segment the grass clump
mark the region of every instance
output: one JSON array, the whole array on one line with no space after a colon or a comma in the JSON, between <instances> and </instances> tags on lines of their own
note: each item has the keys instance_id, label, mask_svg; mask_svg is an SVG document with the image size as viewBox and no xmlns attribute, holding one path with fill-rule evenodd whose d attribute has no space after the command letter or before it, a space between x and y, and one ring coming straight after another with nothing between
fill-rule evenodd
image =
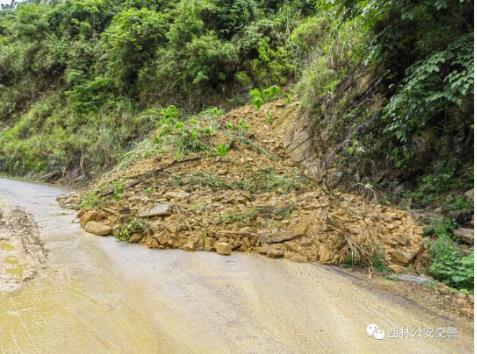
<instances>
[{"instance_id":1,"label":"grass clump","mask_svg":"<svg viewBox=\"0 0 477 354\"><path fill-rule=\"evenodd\" d=\"M193 153L205 152L211 150L210 139L217 129L217 124L216 119L224 113L216 108L212 108L201 113L186 120L180 119L180 114L178 110L164 116L159 120L155 138L155 143L166 149L173 148L178 156L182 156Z\"/></svg>"},{"instance_id":2,"label":"grass clump","mask_svg":"<svg viewBox=\"0 0 477 354\"><path fill-rule=\"evenodd\" d=\"M436 239L430 242L429 247L429 251L431 262L428 272L431 276L449 286L459 289L464 289L473 290L474 274L474 253L464 254L456 245L451 236L448 222L443 222L435 226Z\"/></svg>"},{"instance_id":3,"label":"grass clump","mask_svg":"<svg viewBox=\"0 0 477 354\"><path fill-rule=\"evenodd\" d=\"M100 205L101 199L96 191L92 191L84 194L82 194L79 206L81 210L82 209L86 210L88 209L92 209Z\"/></svg>"},{"instance_id":4,"label":"grass clump","mask_svg":"<svg viewBox=\"0 0 477 354\"><path fill-rule=\"evenodd\" d=\"M128 241L134 233L142 234L146 233L148 229L148 225L143 221L137 218L128 220L125 224L123 224L117 232L114 233L114 237L119 241Z\"/></svg>"},{"instance_id":5,"label":"grass clump","mask_svg":"<svg viewBox=\"0 0 477 354\"><path fill-rule=\"evenodd\" d=\"M224 144L222 143L217 146L215 151L218 156L223 157L227 156L230 151L230 147L226 144Z\"/></svg>"},{"instance_id":6,"label":"grass clump","mask_svg":"<svg viewBox=\"0 0 477 354\"><path fill-rule=\"evenodd\" d=\"M225 224L233 224L248 225L256 220L257 218L260 214L261 210L258 208L254 208L244 211L244 212L229 214L221 217L221 222Z\"/></svg>"},{"instance_id":7,"label":"grass clump","mask_svg":"<svg viewBox=\"0 0 477 354\"><path fill-rule=\"evenodd\" d=\"M257 88L252 89L249 93L251 99L251 103L258 111L262 105L275 99L278 98L282 91L279 86L274 85L261 90Z\"/></svg>"}]
</instances>

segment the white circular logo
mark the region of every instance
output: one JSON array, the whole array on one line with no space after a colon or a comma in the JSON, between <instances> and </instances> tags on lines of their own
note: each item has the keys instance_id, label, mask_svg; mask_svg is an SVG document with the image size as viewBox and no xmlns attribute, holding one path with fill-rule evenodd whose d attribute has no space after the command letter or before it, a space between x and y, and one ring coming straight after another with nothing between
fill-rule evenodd
<instances>
[{"instance_id":1,"label":"white circular logo","mask_svg":"<svg viewBox=\"0 0 477 354\"><path fill-rule=\"evenodd\" d=\"M372 323L367 326L366 331L368 335L368 336L373 337L378 340L380 340L384 339L385 335L385 331L380 329L378 325L373 323Z\"/></svg>"},{"instance_id":2,"label":"white circular logo","mask_svg":"<svg viewBox=\"0 0 477 354\"><path fill-rule=\"evenodd\" d=\"M375 339L380 340L384 339L385 335L385 332L379 328L374 331L373 335Z\"/></svg>"},{"instance_id":3,"label":"white circular logo","mask_svg":"<svg viewBox=\"0 0 477 354\"><path fill-rule=\"evenodd\" d=\"M373 336L374 332L378 329L379 329L379 326L373 323L372 323L368 325L366 329L368 336Z\"/></svg>"}]
</instances>

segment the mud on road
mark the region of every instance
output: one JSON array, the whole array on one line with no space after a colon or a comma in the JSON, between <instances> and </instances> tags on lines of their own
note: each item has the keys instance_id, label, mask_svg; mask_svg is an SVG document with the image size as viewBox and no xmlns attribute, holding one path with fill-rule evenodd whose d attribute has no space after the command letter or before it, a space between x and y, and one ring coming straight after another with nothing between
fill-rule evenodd
<instances>
[{"instance_id":1,"label":"mud on road","mask_svg":"<svg viewBox=\"0 0 477 354\"><path fill-rule=\"evenodd\" d=\"M21 210L17 208L13 209L9 209L6 204L0 202L0 260L0 291L11 291L19 289L25 281L30 280L37 276L46 266L46 262L47 252L43 245L36 225L32 217Z\"/></svg>"}]
</instances>

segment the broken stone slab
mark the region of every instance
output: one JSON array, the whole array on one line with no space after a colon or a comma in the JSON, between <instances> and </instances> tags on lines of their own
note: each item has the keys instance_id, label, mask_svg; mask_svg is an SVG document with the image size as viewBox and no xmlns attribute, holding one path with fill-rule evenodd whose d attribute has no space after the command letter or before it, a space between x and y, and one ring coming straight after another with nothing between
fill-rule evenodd
<instances>
[{"instance_id":1,"label":"broken stone slab","mask_svg":"<svg viewBox=\"0 0 477 354\"><path fill-rule=\"evenodd\" d=\"M85 226L85 231L92 234L100 236L106 236L112 233L112 228L99 222L95 221L89 221Z\"/></svg>"},{"instance_id":2,"label":"broken stone slab","mask_svg":"<svg viewBox=\"0 0 477 354\"><path fill-rule=\"evenodd\" d=\"M412 275L410 274L400 274L396 276L399 280L411 282L422 285L428 285L426 284L432 283L433 279L429 277Z\"/></svg>"},{"instance_id":3,"label":"broken stone slab","mask_svg":"<svg viewBox=\"0 0 477 354\"><path fill-rule=\"evenodd\" d=\"M139 217L144 218L146 218L158 216L166 216L171 214L172 212L172 205L169 203L159 203L148 209L144 209L139 212Z\"/></svg>"},{"instance_id":4,"label":"broken stone slab","mask_svg":"<svg viewBox=\"0 0 477 354\"><path fill-rule=\"evenodd\" d=\"M453 234L459 239L463 242L472 245L474 244L474 230L469 228L461 228L463 227L453 230Z\"/></svg>"},{"instance_id":5,"label":"broken stone slab","mask_svg":"<svg viewBox=\"0 0 477 354\"><path fill-rule=\"evenodd\" d=\"M302 236L292 231L275 229L272 230L262 230L258 232L258 236L261 243L279 243L292 240Z\"/></svg>"},{"instance_id":6,"label":"broken stone slab","mask_svg":"<svg viewBox=\"0 0 477 354\"><path fill-rule=\"evenodd\" d=\"M297 253L293 253L287 252L286 254L285 252L285 257L291 260L291 261L303 263L308 261L308 257L305 255Z\"/></svg>"}]
</instances>

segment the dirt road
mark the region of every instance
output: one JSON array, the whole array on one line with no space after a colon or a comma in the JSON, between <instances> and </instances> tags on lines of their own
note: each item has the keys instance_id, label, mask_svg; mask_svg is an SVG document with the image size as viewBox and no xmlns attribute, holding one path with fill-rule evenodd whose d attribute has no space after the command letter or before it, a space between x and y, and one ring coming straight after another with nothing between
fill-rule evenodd
<instances>
[{"instance_id":1,"label":"dirt road","mask_svg":"<svg viewBox=\"0 0 477 354\"><path fill-rule=\"evenodd\" d=\"M85 234L74 221L74 214L59 207L54 199L64 191L55 187L0 179L0 203L6 211L4 219L16 208L30 215L38 227L41 244L46 251L46 267L42 267L20 287L10 292L6 286L0 293L0 353L268 353L471 353L473 346L471 329L467 323L443 318L392 295L368 290L358 281L332 268L316 264L304 264L244 254L235 254L225 257L210 253L174 251L152 251L140 246L118 243L112 238L103 238ZM418 329L433 328L436 332L429 336L429 331L413 338L392 338L402 328ZM366 334L366 327L373 322L385 332L382 341ZM1 262L20 245L0 248ZM440 328L447 330L450 326L459 332L439 338ZM25 237L24 232L3 237ZM0 277L0 282L8 280Z\"/></svg>"}]
</instances>

